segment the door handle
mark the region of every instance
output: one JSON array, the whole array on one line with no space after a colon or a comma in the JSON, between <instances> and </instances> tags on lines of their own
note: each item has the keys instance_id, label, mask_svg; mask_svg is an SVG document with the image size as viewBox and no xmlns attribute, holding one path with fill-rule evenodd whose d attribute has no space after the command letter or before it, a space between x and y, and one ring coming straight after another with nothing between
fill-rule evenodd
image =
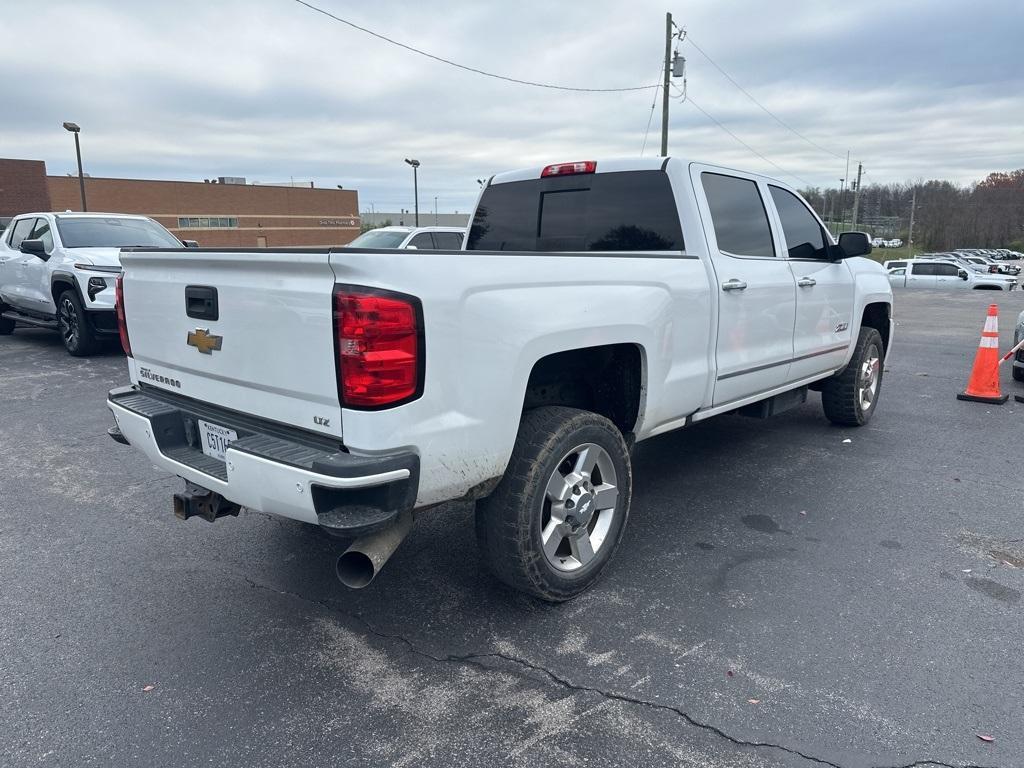
<instances>
[{"instance_id":1,"label":"door handle","mask_svg":"<svg viewBox=\"0 0 1024 768\"><path fill-rule=\"evenodd\" d=\"M808 277L803 277L796 282L799 287L810 287L816 285L816 280L812 278Z\"/></svg>"},{"instance_id":2,"label":"door handle","mask_svg":"<svg viewBox=\"0 0 1024 768\"><path fill-rule=\"evenodd\" d=\"M722 290L727 291L741 291L747 289L747 283L741 280L735 279L731 279L721 284Z\"/></svg>"}]
</instances>

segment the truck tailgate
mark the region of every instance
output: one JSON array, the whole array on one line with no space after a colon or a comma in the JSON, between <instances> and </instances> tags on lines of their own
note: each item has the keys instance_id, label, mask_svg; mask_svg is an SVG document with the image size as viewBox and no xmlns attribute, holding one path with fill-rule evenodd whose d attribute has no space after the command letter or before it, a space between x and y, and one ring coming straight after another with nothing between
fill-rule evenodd
<instances>
[{"instance_id":1,"label":"truck tailgate","mask_svg":"<svg viewBox=\"0 0 1024 768\"><path fill-rule=\"evenodd\" d=\"M327 252L227 252L190 249L186 251L122 252L124 307L134 359L129 360L133 381L204 402L296 427L341 437L341 410L339 405L332 316L332 295L335 279Z\"/></svg>"}]
</instances>

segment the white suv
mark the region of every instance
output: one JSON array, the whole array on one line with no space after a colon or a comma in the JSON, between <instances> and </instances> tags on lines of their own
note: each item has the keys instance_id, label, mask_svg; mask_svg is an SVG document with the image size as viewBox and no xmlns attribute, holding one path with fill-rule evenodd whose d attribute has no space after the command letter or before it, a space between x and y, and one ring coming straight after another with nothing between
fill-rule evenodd
<instances>
[{"instance_id":1,"label":"white suv","mask_svg":"<svg viewBox=\"0 0 1024 768\"><path fill-rule=\"evenodd\" d=\"M381 249L458 250L462 250L466 228L432 226L426 227L389 226L370 230L360 235L346 246L356 248Z\"/></svg>"},{"instance_id":2,"label":"white suv","mask_svg":"<svg viewBox=\"0 0 1024 768\"><path fill-rule=\"evenodd\" d=\"M103 334L117 334L114 301L114 282L121 269L118 253L122 247L181 247L182 243L163 227L149 218L134 215L68 212L23 214L13 219L0 239L0 335L10 335L18 325L58 329L61 334L67 351L74 356L85 356L95 351Z\"/></svg>"}]
</instances>

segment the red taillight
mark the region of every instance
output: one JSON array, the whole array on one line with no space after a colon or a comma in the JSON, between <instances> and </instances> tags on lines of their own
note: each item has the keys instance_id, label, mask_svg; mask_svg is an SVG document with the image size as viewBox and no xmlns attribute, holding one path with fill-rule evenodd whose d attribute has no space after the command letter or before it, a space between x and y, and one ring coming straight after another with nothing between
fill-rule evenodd
<instances>
[{"instance_id":1,"label":"red taillight","mask_svg":"<svg viewBox=\"0 0 1024 768\"><path fill-rule=\"evenodd\" d=\"M596 173L596 161L582 161L577 162L548 165L542 170L541 177L543 177Z\"/></svg>"},{"instance_id":2,"label":"red taillight","mask_svg":"<svg viewBox=\"0 0 1024 768\"><path fill-rule=\"evenodd\" d=\"M418 308L410 299L393 294L365 291L353 288L338 288L334 294L334 317L338 375L339 397L344 407L371 408L392 405L414 398L419 392L422 371L421 332Z\"/></svg>"},{"instance_id":3,"label":"red taillight","mask_svg":"<svg viewBox=\"0 0 1024 768\"><path fill-rule=\"evenodd\" d=\"M132 357L132 353L126 320L123 285L123 274L119 274L116 279L115 288L115 304L116 316L121 343L123 350L128 357Z\"/></svg>"}]
</instances>

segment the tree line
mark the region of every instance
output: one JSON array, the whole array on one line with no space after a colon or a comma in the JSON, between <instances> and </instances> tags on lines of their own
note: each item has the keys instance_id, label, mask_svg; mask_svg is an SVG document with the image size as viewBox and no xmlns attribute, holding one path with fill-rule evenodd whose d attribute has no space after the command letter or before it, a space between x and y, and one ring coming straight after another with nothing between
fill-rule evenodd
<instances>
[{"instance_id":1,"label":"tree line","mask_svg":"<svg viewBox=\"0 0 1024 768\"><path fill-rule=\"evenodd\" d=\"M978 183L962 186L941 179L918 182L862 185L858 214L858 229L871 231L871 223L896 223L896 231L891 233L907 240L912 199L916 190L913 231L914 245L927 250L947 250L960 247L1003 247L1024 251L1024 169L992 173ZM854 191L849 189L811 187L800 192L825 220L852 228Z\"/></svg>"}]
</instances>

